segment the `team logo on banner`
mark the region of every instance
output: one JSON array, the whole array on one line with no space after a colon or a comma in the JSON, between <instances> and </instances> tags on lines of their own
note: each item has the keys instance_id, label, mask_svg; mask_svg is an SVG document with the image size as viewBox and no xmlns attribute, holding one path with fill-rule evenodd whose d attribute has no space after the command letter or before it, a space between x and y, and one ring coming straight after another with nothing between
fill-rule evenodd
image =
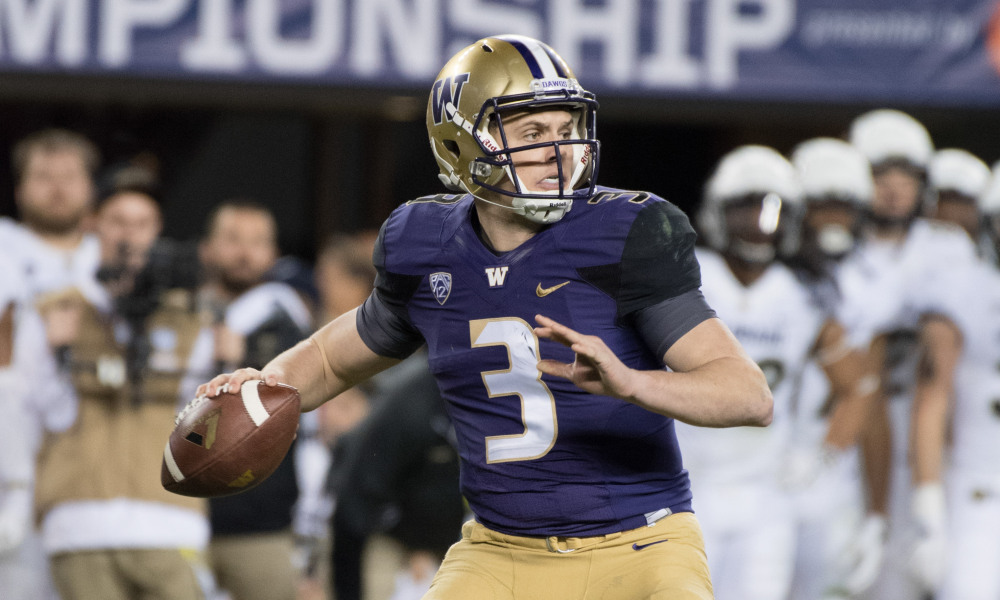
<instances>
[{"instance_id":1,"label":"team logo on banner","mask_svg":"<svg viewBox=\"0 0 1000 600\"><path fill-rule=\"evenodd\" d=\"M443 305L450 295L452 284L452 277L450 273L444 272L436 272L429 275L429 280L432 291L439 304Z\"/></svg>"}]
</instances>

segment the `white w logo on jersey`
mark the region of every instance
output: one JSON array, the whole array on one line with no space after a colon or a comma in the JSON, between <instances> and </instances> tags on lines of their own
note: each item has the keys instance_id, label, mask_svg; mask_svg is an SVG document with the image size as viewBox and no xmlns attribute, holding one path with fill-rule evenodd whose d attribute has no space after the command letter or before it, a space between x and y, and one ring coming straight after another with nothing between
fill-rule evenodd
<instances>
[{"instance_id":1,"label":"white w logo on jersey","mask_svg":"<svg viewBox=\"0 0 1000 600\"><path fill-rule=\"evenodd\" d=\"M497 287L503 285L508 271L508 266L501 266L503 267L487 268L485 269L490 287Z\"/></svg>"}]
</instances>

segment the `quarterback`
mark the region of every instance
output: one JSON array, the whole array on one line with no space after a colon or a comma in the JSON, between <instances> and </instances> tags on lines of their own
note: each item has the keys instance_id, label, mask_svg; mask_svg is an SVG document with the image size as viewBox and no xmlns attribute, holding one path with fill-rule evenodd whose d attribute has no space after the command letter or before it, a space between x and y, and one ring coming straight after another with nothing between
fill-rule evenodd
<instances>
[{"instance_id":1,"label":"quarterback","mask_svg":"<svg viewBox=\"0 0 1000 600\"><path fill-rule=\"evenodd\" d=\"M383 225L373 254L378 273L375 291L360 308L338 318L264 367L219 375L198 389L209 396L253 378L297 386L307 411L426 345L432 370L454 423L462 462L461 488L475 516L447 555L426 598L671 598L712 598L712 590L700 529L691 509L691 491L674 432L674 419L702 426L768 425L773 402L763 374L702 297L692 227L680 209L653 194L601 187L596 182L600 147L595 135L596 101L552 48L528 37L505 35L481 39L453 56L431 87L426 123L442 181L454 194L417 198L397 208Z\"/></svg>"}]
</instances>

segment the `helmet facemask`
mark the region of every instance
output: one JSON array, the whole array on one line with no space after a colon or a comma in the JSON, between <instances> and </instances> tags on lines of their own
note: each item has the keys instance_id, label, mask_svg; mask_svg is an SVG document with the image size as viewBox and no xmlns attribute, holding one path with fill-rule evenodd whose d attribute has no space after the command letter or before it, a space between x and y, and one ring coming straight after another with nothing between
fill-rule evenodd
<instances>
[{"instance_id":1,"label":"helmet facemask","mask_svg":"<svg viewBox=\"0 0 1000 600\"><path fill-rule=\"evenodd\" d=\"M839 261L848 255L857 245L864 222L863 203L856 199L840 195L828 194L818 197L807 197L805 213L803 217L800 252L804 255L817 255L825 260Z\"/></svg>"},{"instance_id":2,"label":"helmet facemask","mask_svg":"<svg viewBox=\"0 0 1000 600\"><path fill-rule=\"evenodd\" d=\"M721 208L721 214L726 240L723 252L727 255L738 260L746 265L764 266L772 262L783 253L783 242L787 243L789 235L789 209L778 194L772 192L764 194L749 194L741 197L729 199Z\"/></svg>"},{"instance_id":3,"label":"helmet facemask","mask_svg":"<svg viewBox=\"0 0 1000 600\"><path fill-rule=\"evenodd\" d=\"M929 193L925 170L902 159L891 159L873 165L873 173L875 184L875 197L869 209L869 219L879 230L906 230L915 219L922 214L929 203L928 199ZM902 196L910 206L908 210L893 210L892 205L900 200L890 200L884 195L888 193L897 196ZM885 179L893 178L896 184L886 184Z\"/></svg>"},{"instance_id":4,"label":"helmet facemask","mask_svg":"<svg viewBox=\"0 0 1000 600\"><path fill-rule=\"evenodd\" d=\"M551 223L560 219L571 209L573 198L589 198L594 192L599 144L596 139L594 122L596 103L592 99L576 97L580 89L491 98L479 113L471 132L483 153L469 164L471 180L475 187L509 199L509 204L498 202L480 193L474 194L482 200L508 208L537 223ZM535 143L517 143L509 123L530 119L531 115L549 111L565 111L573 120L560 139L549 139ZM528 167L543 166L550 161L557 168L551 189L538 189L533 182L525 180L523 176ZM528 152L545 152L545 158L525 161ZM533 84L543 83L537 80Z\"/></svg>"}]
</instances>

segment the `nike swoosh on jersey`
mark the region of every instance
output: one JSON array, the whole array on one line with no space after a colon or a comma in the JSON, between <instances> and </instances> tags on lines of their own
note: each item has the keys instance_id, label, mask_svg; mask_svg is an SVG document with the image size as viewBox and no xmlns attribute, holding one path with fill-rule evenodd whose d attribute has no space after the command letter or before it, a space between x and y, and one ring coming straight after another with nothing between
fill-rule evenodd
<instances>
[{"instance_id":1,"label":"nike swoosh on jersey","mask_svg":"<svg viewBox=\"0 0 1000 600\"><path fill-rule=\"evenodd\" d=\"M665 539L663 540L659 540L651 543L643 544L633 543L632 548L637 551L642 550L650 546L662 543L669 541L669 540Z\"/></svg>"},{"instance_id":2,"label":"nike swoosh on jersey","mask_svg":"<svg viewBox=\"0 0 1000 600\"><path fill-rule=\"evenodd\" d=\"M536 289L536 293L538 297L543 297L548 295L562 287L569 284L571 281L567 281L548 288L542 288L540 281Z\"/></svg>"}]
</instances>

